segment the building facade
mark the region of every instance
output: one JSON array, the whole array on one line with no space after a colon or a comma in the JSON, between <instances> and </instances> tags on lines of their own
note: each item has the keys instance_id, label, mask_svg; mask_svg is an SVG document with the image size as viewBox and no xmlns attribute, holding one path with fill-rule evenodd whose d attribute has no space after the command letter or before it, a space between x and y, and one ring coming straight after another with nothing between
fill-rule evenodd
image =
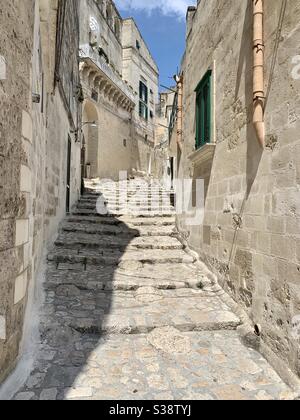
<instances>
[{"instance_id":1,"label":"building facade","mask_svg":"<svg viewBox=\"0 0 300 420\"><path fill-rule=\"evenodd\" d=\"M84 100L83 127L84 140L83 157L85 164L85 173L88 178L107 178L118 179L120 171L127 171L130 176L133 170L150 173L154 147L155 131L155 106L158 100L158 69L133 19L127 19L123 20L112 0L99 1L91 0L82 0L80 4L80 40L81 76Z\"/></svg>"},{"instance_id":2,"label":"building facade","mask_svg":"<svg viewBox=\"0 0 300 420\"><path fill-rule=\"evenodd\" d=\"M300 6L299 2L260 1L224 2L217 0L208 1L202 0L188 10L186 48L181 70L183 85L182 117L178 114L171 137L171 152L177 160L178 179L205 179L205 200L204 217L190 225L191 216L198 217L195 209L177 216L178 229L192 247L216 274L221 284L248 314L261 338L261 350L284 372L286 365L300 376L300 360L299 339L294 328L300 315L300 208L299 181L300 143L299 139L300 119L300 84L298 47L300 36L299 16ZM257 140L257 123L253 124L253 111L263 103L265 131L263 148ZM253 49L254 18L264 17L264 40L256 40ZM259 77L264 80L263 92L255 86L254 75L261 71L262 65L265 71ZM264 53L264 61L256 68L257 55ZM263 6L263 13L253 15L253 7Z\"/></svg>"},{"instance_id":3,"label":"building facade","mask_svg":"<svg viewBox=\"0 0 300 420\"><path fill-rule=\"evenodd\" d=\"M1 2L0 15L1 35L0 54L3 65L0 79L0 187L2 200L0 206L0 291L0 383L14 367L18 357L24 329L24 321L31 309L34 295L38 287L38 276L45 246L51 242L61 220L79 197L81 182L80 151L80 139L77 134L81 121L80 86L78 53L79 37L77 0L53 1L24 0L26 1Z\"/></svg>"},{"instance_id":4,"label":"building facade","mask_svg":"<svg viewBox=\"0 0 300 420\"><path fill-rule=\"evenodd\" d=\"M159 104L156 109L156 127L154 159L154 170L155 178L159 180L164 187L169 190L173 188L174 174L173 168L174 166L174 158L170 156L169 143L169 131L170 127L176 88L173 90L159 93Z\"/></svg>"}]
</instances>

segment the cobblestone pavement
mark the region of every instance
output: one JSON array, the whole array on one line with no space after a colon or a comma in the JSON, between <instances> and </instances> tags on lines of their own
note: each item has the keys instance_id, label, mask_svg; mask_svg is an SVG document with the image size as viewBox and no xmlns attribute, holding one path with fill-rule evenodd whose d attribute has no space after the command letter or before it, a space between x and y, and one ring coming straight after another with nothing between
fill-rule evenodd
<instances>
[{"instance_id":1,"label":"cobblestone pavement","mask_svg":"<svg viewBox=\"0 0 300 420\"><path fill-rule=\"evenodd\" d=\"M149 203L149 190L142 191L142 209L130 203L129 213L124 211L124 204L113 195L115 186L118 199L127 187L133 195L132 184L102 185L101 194L110 209L110 215L99 216L95 210L98 194L92 190L81 199L73 213L62 224L60 234L48 258L48 266L45 285L46 299L40 319L41 342L34 368L25 385L14 396L15 400L98 399L267 399L292 399L293 394L264 359L255 351L244 346L239 339L236 329L241 323L221 299L223 293L221 289L211 285L192 257L185 252L181 244L172 234L175 222L174 210L166 205L166 194L160 190L155 191L155 206L148 211L144 210ZM160 204L163 208L160 215Z\"/></svg>"}]
</instances>

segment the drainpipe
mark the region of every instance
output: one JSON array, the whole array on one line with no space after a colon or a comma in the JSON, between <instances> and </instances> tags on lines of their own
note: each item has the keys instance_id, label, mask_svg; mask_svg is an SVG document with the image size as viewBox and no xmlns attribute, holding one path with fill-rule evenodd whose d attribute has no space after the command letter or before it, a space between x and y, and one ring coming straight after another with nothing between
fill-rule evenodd
<instances>
[{"instance_id":1,"label":"drainpipe","mask_svg":"<svg viewBox=\"0 0 300 420\"><path fill-rule=\"evenodd\" d=\"M253 123L258 141L262 148L264 147L265 141L265 131L264 114L265 102L264 79L264 51L265 47L264 42L264 0L253 0L253 76L253 102L254 106L253 111Z\"/></svg>"},{"instance_id":2,"label":"drainpipe","mask_svg":"<svg viewBox=\"0 0 300 420\"><path fill-rule=\"evenodd\" d=\"M177 119L177 143L180 149L181 152L183 147L182 145L183 141L183 75L180 76L177 76L177 84L178 98Z\"/></svg>"}]
</instances>

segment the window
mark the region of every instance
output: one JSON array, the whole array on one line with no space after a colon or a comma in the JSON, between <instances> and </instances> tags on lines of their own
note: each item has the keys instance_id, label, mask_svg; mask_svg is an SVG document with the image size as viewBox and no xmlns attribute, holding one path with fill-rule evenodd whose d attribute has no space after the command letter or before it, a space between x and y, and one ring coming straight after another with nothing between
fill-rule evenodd
<instances>
[{"instance_id":1,"label":"window","mask_svg":"<svg viewBox=\"0 0 300 420\"><path fill-rule=\"evenodd\" d=\"M141 46L140 47L140 43L137 39L136 41L136 46L137 50L140 50Z\"/></svg>"},{"instance_id":2,"label":"window","mask_svg":"<svg viewBox=\"0 0 300 420\"><path fill-rule=\"evenodd\" d=\"M211 78L212 72L208 71L197 87L196 90L196 149L198 149L211 141Z\"/></svg>"},{"instance_id":3,"label":"window","mask_svg":"<svg viewBox=\"0 0 300 420\"><path fill-rule=\"evenodd\" d=\"M153 119L154 118L154 114L152 110L150 112L150 118Z\"/></svg>"},{"instance_id":4,"label":"window","mask_svg":"<svg viewBox=\"0 0 300 420\"><path fill-rule=\"evenodd\" d=\"M140 97L139 106L139 115L146 120L148 120L148 89L146 85L141 81L140 80L139 99Z\"/></svg>"}]
</instances>

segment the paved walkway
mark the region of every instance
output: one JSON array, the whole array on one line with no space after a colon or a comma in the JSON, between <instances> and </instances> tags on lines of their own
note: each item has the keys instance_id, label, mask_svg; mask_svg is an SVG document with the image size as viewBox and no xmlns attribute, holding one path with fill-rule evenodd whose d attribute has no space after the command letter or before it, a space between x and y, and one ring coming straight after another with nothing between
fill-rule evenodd
<instances>
[{"instance_id":1,"label":"paved walkway","mask_svg":"<svg viewBox=\"0 0 300 420\"><path fill-rule=\"evenodd\" d=\"M41 345L34 369L23 388L13 397L18 400L94 399L288 399L292 397L291 391L262 357L252 349L248 349L240 342L236 329L241 322L221 300L222 291L209 285L205 276L172 233L175 221L174 210L169 206L167 194L160 190L154 192L155 202L149 211L149 190L142 190L138 202L130 203L128 215L121 200L127 188L132 198L134 194L133 183L102 186L101 195L110 210L110 214L101 216L95 211L98 194L92 190L81 199L73 213L62 225L59 237L48 259L48 268L45 286L46 300L40 322Z\"/></svg>"}]
</instances>

